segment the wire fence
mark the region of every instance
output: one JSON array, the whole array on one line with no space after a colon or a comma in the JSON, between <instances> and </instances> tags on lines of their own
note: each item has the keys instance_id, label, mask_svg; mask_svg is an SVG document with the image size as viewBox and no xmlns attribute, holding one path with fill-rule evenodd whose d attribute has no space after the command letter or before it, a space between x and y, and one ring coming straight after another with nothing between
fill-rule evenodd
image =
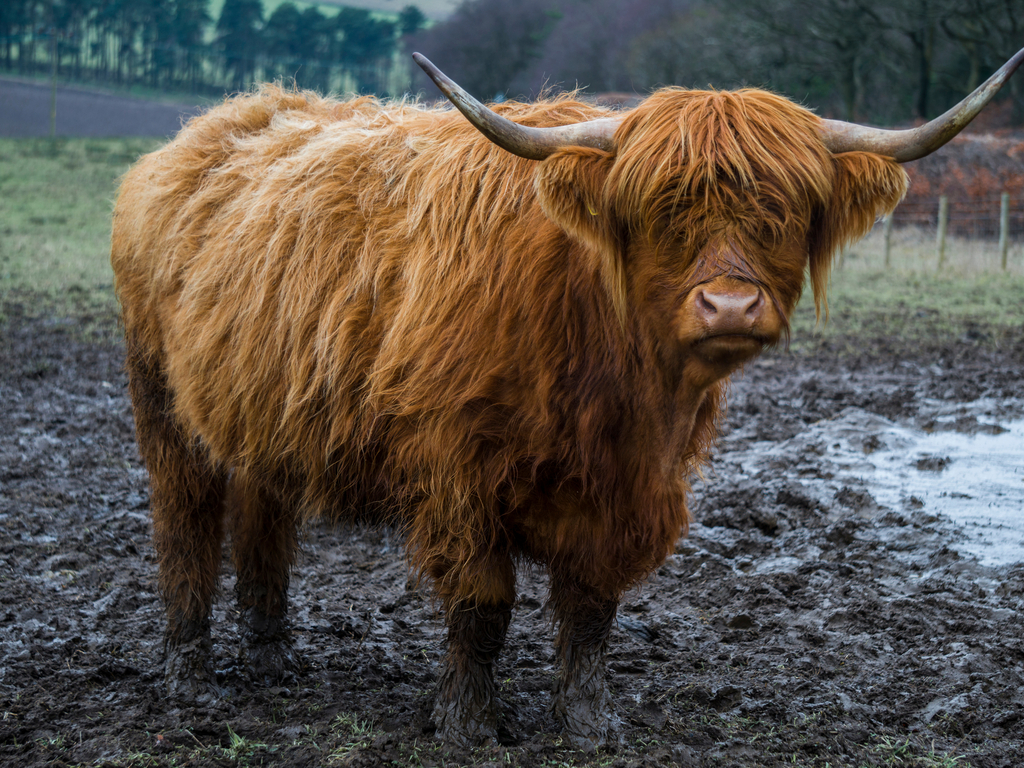
<instances>
[{"instance_id":1,"label":"wire fence","mask_svg":"<svg viewBox=\"0 0 1024 768\"><path fill-rule=\"evenodd\" d=\"M1000 235L1000 224L1003 217L1007 215L1008 237L1020 239L1024 237L1024 196L1012 196L1005 192L982 196L960 197L944 197L947 201L947 234L970 238L998 239ZM930 199L909 199L900 204L893 215L893 223L896 228L911 226L933 229L937 228L942 201L943 197ZM1009 208L1003 213L1004 194Z\"/></svg>"},{"instance_id":2,"label":"wire fence","mask_svg":"<svg viewBox=\"0 0 1024 768\"><path fill-rule=\"evenodd\" d=\"M1000 272L1024 276L1024 195L1013 196L1008 193L954 198L946 196L930 199L915 199L903 201L890 217L880 220L866 238L852 246L840 256L839 267L845 269L874 269L957 273Z\"/></svg>"}]
</instances>

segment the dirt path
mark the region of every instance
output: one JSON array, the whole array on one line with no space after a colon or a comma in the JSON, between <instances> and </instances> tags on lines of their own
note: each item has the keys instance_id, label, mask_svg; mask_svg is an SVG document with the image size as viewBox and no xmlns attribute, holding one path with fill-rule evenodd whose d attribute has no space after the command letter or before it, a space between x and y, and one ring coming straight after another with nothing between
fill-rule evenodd
<instances>
[{"instance_id":1,"label":"dirt path","mask_svg":"<svg viewBox=\"0 0 1024 768\"><path fill-rule=\"evenodd\" d=\"M735 384L719 459L692 503L699 523L647 585L624 601L609 661L624 728L618 750L591 757L562 750L549 713L554 657L541 573L523 572L520 599L498 673L506 706L504 746L454 758L439 752L429 719L442 630L432 604L408 579L398 540L378 531L310 529L294 579L292 614L306 670L292 688L251 689L231 669L237 643L226 577L215 615L216 655L227 696L212 708L179 708L164 699L161 675L161 615L148 530L146 477L136 453L114 318L28 316L39 302L28 296L6 299L0 333L0 765L451 765L466 762L496 765L728 766L952 765L1019 767L1024 761L1024 565L985 567L957 553L949 525L913 499L895 507L880 506L867 484L823 492L835 470L826 445L801 438L837 420L861 425L859 439L869 442L878 424L925 425L939 413L985 404L986 424L1021 418L1021 347L996 353L957 341L926 360L869 352L837 362L828 348L800 355L779 352L753 365ZM753 449L769 453L755 472L745 458ZM953 429L972 429L970 420L952 420Z\"/></svg>"},{"instance_id":2,"label":"dirt path","mask_svg":"<svg viewBox=\"0 0 1024 768\"><path fill-rule=\"evenodd\" d=\"M81 87L58 86L56 98L56 132L57 136L98 137L140 136L169 137L177 133L184 121L198 112L199 108L192 104L178 104L133 98ZM0 137L44 137L49 135L51 95L50 84L9 77L0 77Z\"/></svg>"}]
</instances>

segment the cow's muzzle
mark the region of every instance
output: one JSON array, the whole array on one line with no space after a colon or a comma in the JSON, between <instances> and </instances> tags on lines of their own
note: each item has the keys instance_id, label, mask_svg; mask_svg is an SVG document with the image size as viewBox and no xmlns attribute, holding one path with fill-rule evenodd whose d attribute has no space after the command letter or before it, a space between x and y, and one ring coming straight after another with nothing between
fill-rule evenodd
<instances>
[{"instance_id":1,"label":"cow's muzzle","mask_svg":"<svg viewBox=\"0 0 1024 768\"><path fill-rule=\"evenodd\" d=\"M711 338L725 336L751 336L763 321L766 303L763 293L758 286L740 282L737 286L699 286L693 293L693 311L701 325L706 329L706 337Z\"/></svg>"},{"instance_id":2,"label":"cow's muzzle","mask_svg":"<svg viewBox=\"0 0 1024 768\"><path fill-rule=\"evenodd\" d=\"M694 287L688 294L680 311L677 328L681 341L706 362L731 368L744 362L759 353L764 347L778 342L783 331L783 323L780 313L761 287L750 282L730 277L720 276Z\"/></svg>"}]
</instances>

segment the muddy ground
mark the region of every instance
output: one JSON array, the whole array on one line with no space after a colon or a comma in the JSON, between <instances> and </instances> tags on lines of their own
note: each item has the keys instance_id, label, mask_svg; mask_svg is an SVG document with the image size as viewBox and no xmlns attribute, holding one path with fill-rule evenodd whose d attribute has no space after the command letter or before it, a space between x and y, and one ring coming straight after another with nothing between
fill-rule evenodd
<instances>
[{"instance_id":1,"label":"muddy ground","mask_svg":"<svg viewBox=\"0 0 1024 768\"><path fill-rule=\"evenodd\" d=\"M295 638L306 664L300 681L290 688L252 689L231 670L238 639L229 599L233 581L227 568L214 618L217 661L227 696L213 707L183 708L164 698L161 670L162 619L147 514L147 480L135 449L117 325L111 312L81 308L69 317L49 313L38 296L6 296L0 311L0 764L7 766L80 765L564 765L661 766L886 765L1018 767L1024 763L1024 564L987 568L955 551L956 531L913 496L897 507L881 508L866 484L822 494L832 476L826 445L798 446L812 424L860 413L865 450L870 450L872 424L893 422L932 429L937 413L970 415L942 422L966 431L1023 415L1024 331L1001 339L955 338L907 348L872 339L813 341L767 355L735 382L719 458L691 504L698 524L651 580L624 600L608 659L623 726L621 746L593 756L564 750L548 708L553 680L552 630L544 610L544 575L527 569L499 673L506 710L503 746L461 755L445 754L434 740L429 716L443 630L435 608L408 578L398 540L384 531L310 529L292 586ZM753 475L729 456L785 442L786 448ZM820 482L813 494L801 478Z\"/></svg>"}]
</instances>

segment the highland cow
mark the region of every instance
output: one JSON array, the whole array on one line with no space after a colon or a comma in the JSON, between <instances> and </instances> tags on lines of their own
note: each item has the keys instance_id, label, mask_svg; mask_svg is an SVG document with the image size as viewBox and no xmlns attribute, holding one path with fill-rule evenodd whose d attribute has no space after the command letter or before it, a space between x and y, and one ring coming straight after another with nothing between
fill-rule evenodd
<instances>
[{"instance_id":1,"label":"highland cow","mask_svg":"<svg viewBox=\"0 0 1024 768\"><path fill-rule=\"evenodd\" d=\"M139 446L148 468L160 590L167 609L166 675L172 694L198 697L212 689L210 618L223 537L231 532L244 662L256 678L278 679L295 668L285 614L298 525L313 517L370 519L402 530L412 568L432 581L447 624L447 650L433 710L439 737L458 745L495 739L498 711L492 669L511 618L518 561L542 564L548 572L560 670L553 708L572 743L602 744L616 720L602 668L606 641L621 595L656 570L688 527L688 477L708 458L730 373L783 338L807 275L820 309L836 248L865 234L906 192L902 163L933 151L963 127L1024 57L1024 50L960 107L916 131L892 132L825 120L781 97L757 89L727 92L662 89L629 112L612 112L568 97L485 109L419 58L472 124L455 110L362 98L341 102L271 86L234 98L191 121L169 145L141 159L121 184L114 220L112 259L126 334L127 364Z\"/></svg>"}]
</instances>

